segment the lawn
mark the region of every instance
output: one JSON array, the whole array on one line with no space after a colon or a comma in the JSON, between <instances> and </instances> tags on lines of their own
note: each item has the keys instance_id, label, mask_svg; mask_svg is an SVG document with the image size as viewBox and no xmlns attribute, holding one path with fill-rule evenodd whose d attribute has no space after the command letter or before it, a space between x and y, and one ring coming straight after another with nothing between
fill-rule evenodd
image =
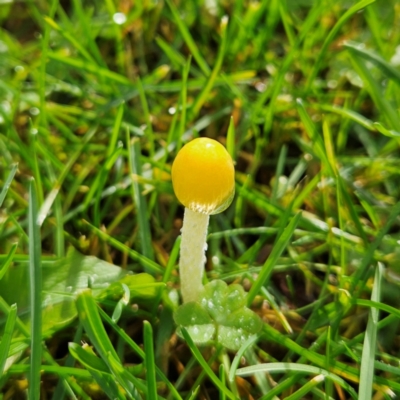
<instances>
[{"instance_id":1,"label":"lawn","mask_svg":"<svg viewBox=\"0 0 400 400\"><path fill-rule=\"evenodd\" d=\"M396 0L258 0L251 1L115 0L55 0L15 1L0 1L0 400L37 399L264 399L390 399L400 395L400 30L400 3ZM212 138L224 146L235 167L233 202L223 212L210 216L203 286L194 301L182 301L179 261L184 207L177 199L171 177L172 164L180 149L198 137Z\"/></svg>"}]
</instances>

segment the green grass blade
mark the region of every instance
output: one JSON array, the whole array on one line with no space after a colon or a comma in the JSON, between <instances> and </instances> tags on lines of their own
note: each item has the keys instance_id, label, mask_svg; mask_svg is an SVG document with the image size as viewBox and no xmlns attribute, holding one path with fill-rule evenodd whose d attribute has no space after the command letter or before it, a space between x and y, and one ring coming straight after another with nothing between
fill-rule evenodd
<instances>
[{"instance_id":1,"label":"green grass blade","mask_svg":"<svg viewBox=\"0 0 400 400\"><path fill-rule=\"evenodd\" d=\"M237 376L245 377L253 375L258 372L269 373L280 373L293 372L305 374L311 374L322 375L330 379L337 384L347 391L352 397L352 398L357 399L357 394L353 388L346 381L340 377L324 369L304 364L290 363L271 363L267 364L260 364L248 367L241 368L236 371Z\"/></svg>"},{"instance_id":2,"label":"green grass blade","mask_svg":"<svg viewBox=\"0 0 400 400\"><path fill-rule=\"evenodd\" d=\"M367 66L365 61L355 52L354 48L349 47L348 50L351 56L354 68L359 75L362 79L368 92L372 98L375 104L380 111L382 115L386 117L385 120L390 126L391 129L394 129L398 132L400 132L400 123L397 110L393 106L391 102L384 96L382 88L379 82L378 83Z\"/></svg>"},{"instance_id":3,"label":"green grass blade","mask_svg":"<svg viewBox=\"0 0 400 400\"><path fill-rule=\"evenodd\" d=\"M364 340L361 361L360 370L359 399L368 400L372 399L372 387L374 379L374 368L371 367L374 364L377 341L377 326L379 315L379 311L375 308L371 308L369 314L368 322ZM381 297L381 287L383 272L383 265L379 262L375 274L375 279L371 297L371 301L379 302Z\"/></svg>"},{"instance_id":4,"label":"green grass blade","mask_svg":"<svg viewBox=\"0 0 400 400\"><path fill-rule=\"evenodd\" d=\"M149 107L144 87L142 82L140 78L138 77L137 81L136 81L143 112L143 116L146 124L145 132L146 130L146 136L148 140L149 152L150 156L154 156L155 148L154 135Z\"/></svg>"},{"instance_id":5,"label":"green grass blade","mask_svg":"<svg viewBox=\"0 0 400 400\"><path fill-rule=\"evenodd\" d=\"M345 48L350 49L356 54L366 60L372 63L378 67L382 72L385 76L391 79L395 82L400 85L400 71L393 66L393 65L389 63L380 56L370 50L366 50L362 44L350 41L347 41L344 45Z\"/></svg>"},{"instance_id":6,"label":"green grass blade","mask_svg":"<svg viewBox=\"0 0 400 400\"><path fill-rule=\"evenodd\" d=\"M284 230L281 236L279 236L274 244L273 249L267 260L264 264L261 271L256 280L253 284L248 294L247 299L247 304L250 306L263 285L267 282L278 259L287 246L292 235L301 217L301 213L298 213L291 221Z\"/></svg>"},{"instance_id":7,"label":"green grass blade","mask_svg":"<svg viewBox=\"0 0 400 400\"><path fill-rule=\"evenodd\" d=\"M180 101L181 112L180 116L178 137L176 139L176 147L175 149L177 153L182 145L182 141L186 126L187 118L187 104L188 86L188 82L189 74L191 66L191 58L190 56L183 66L182 79L182 85Z\"/></svg>"},{"instance_id":8,"label":"green grass blade","mask_svg":"<svg viewBox=\"0 0 400 400\"><path fill-rule=\"evenodd\" d=\"M147 321L144 321L144 349L146 356L145 360L146 370L146 378L148 393L147 392L148 398L155 399L157 398L157 387L155 365L154 353L153 336L153 332L151 324Z\"/></svg>"},{"instance_id":9,"label":"green grass blade","mask_svg":"<svg viewBox=\"0 0 400 400\"><path fill-rule=\"evenodd\" d=\"M143 392L144 392L147 397L147 386L138 379L133 376L119 361L114 358L109 353L108 359L109 365L111 369L115 378L119 383L125 390L128 397L135 400L141 400L142 398L138 391L138 389Z\"/></svg>"},{"instance_id":10,"label":"green grass blade","mask_svg":"<svg viewBox=\"0 0 400 400\"><path fill-rule=\"evenodd\" d=\"M84 224L88 226L90 230L94 232L97 236L115 248L127 254L134 260L140 263L144 268L148 268L151 273L164 273L164 269L159 265L153 261L115 239L101 230L92 225L88 221L83 221Z\"/></svg>"},{"instance_id":11,"label":"green grass blade","mask_svg":"<svg viewBox=\"0 0 400 400\"><path fill-rule=\"evenodd\" d=\"M375 251L380 245L384 237L390 229L394 223L400 213L400 201L393 206L384 226L382 228L372 243L368 247L366 252L359 266L354 274L353 273L350 289L350 293L353 293L355 286L360 283L360 280L364 280L367 271L374 256ZM363 285L362 284L359 290L360 291Z\"/></svg>"},{"instance_id":12,"label":"green grass blade","mask_svg":"<svg viewBox=\"0 0 400 400\"><path fill-rule=\"evenodd\" d=\"M6 196L8 190L14 177L16 172L18 168L18 164L14 164L12 167L10 172L4 184L0 193L0 207L1 207Z\"/></svg>"},{"instance_id":13,"label":"green grass blade","mask_svg":"<svg viewBox=\"0 0 400 400\"><path fill-rule=\"evenodd\" d=\"M108 363L108 354L111 354L117 361L119 358L106 332L98 312L97 304L91 294L91 290L84 290L77 297L76 303L79 319L83 327L91 342L105 363Z\"/></svg>"},{"instance_id":14,"label":"green grass blade","mask_svg":"<svg viewBox=\"0 0 400 400\"><path fill-rule=\"evenodd\" d=\"M219 371L219 378L223 386L224 385L225 387L226 382L226 378L225 369L223 364L220 364ZM222 391L220 391L220 393L219 400L226 400L226 394Z\"/></svg>"},{"instance_id":15,"label":"green grass blade","mask_svg":"<svg viewBox=\"0 0 400 400\"><path fill-rule=\"evenodd\" d=\"M226 147L228 152L234 161L235 159L236 161L235 141L236 137L235 136L235 126L233 116L231 116L228 130L227 135L227 142Z\"/></svg>"},{"instance_id":16,"label":"green grass blade","mask_svg":"<svg viewBox=\"0 0 400 400\"><path fill-rule=\"evenodd\" d=\"M309 75L306 85L307 91L309 90L317 74L321 67L321 63L324 56L329 46L347 20L351 18L355 14L364 8L371 4L377 0L361 0L348 9L340 18L336 23L325 39L319 54L317 58Z\"/></svg>"},{"instance_id":17,"label":"green grass blade","mask_svg":"<svg viewBox=\"0 0 400 400\"><path fill-rule=\"evenodd\" d=\"M289 400L301 400L305 398L303 397L307 394L317 386L322 383L325 379L324 375L320 374L321 375L318 375L313 378L298 390L289 396L288 396L284 399Z\"/></svg>"},{"instance_id":18,"label":"green grass blade","mask_svg":"<svg viewBox=\"0 0 400 400\"><path fill-rule=\"evenodd\" d=\"M182 327L182 334L192 353L208 377L217 387L220 391L224 392L227 397L233 400L235 400L235 397L229 389L225 386L223 384L220 380L215 374L202 355L196 346L186 329Z\"/></svg>"},{"instance_id":19,"label":"green grass blade","mask_svg":"<svg viewBox=\"0 0 400 400\"><path fill-rule=\"evenodd\" d=\"M154 254L152 246L152 239L150 230L146 199L143 195L143 189L138 180L142 175L141 152L140 143L139 139L135 138L130 141L128 134L127 136L127 141L130 142L128 149L129 151L129 162L132 181L132 186L131 184L133 198L136 208L136 213L138 224L140 243L143 256L151 260L154 260ZM146 272L152 272L145 268Z\"/></svg>"},{"instance_id":20,"label":"green grass blade","mask_svg":"<svg viewBox=\"0 0 400 400\"><path fill-rule=\"evenodd\" d=\"M0 378L3 374L5 366L8 356L11 342L15 326L17 314L17 305L13 303L10 307L10 311L8 315L6 323L0 344Z\"/></svg>"},{"instance_id":21,"label":"green grass blade","mask_svg":"<svg viewBox=\"0 0 400 400\"><path fill-rule=\"evenodd\" d=\"M207 99L213 87L218 75L221 68L224 57L226 51L227 43L227 32L228 18L223 16L220 26L221 26L221 43L220 47L214 67L212 71L208 77L206 84L203 89L195 100L190 111L190 119L193 120L198 114L201 108Z\"/></svg>"},{"instance_id":22,"label":"green grass blade","mask_svg":"<svg viewBox=\"0 0 400 400\"><path fill-rule=\"evenodd\" d=\"M29 398L33 400L40 400L40 384L41 378L40 373L42 354L42 339L41 335L42 325L42 304L41 300L42 284L41 257L41 240L40 231L37 219L38 215L38 204L35 181L31 179L29 193L29 275L30 297L31 327L31 350L30 363L29 386Z\"/></svg>"},{"instance_id":23,"label":"green grass blade","mask_svg":"<svg viewBox=\"0 0 400 400\"><path fill-rule=\"evenodd\" d=\"M138 345L127 335L125 331L116 324L112 320L100 307L99 312L102 317L112 328L129 347L143 360L145 361L146 355L142 348ZM182 398L176 389L169 380L160 369L156 365L156 370L157 374L166 385L170 391L173 398L178 400L182 400Z\"/></svg>"},{"instance_id":24,"label":"green grass blade","mask_svg":"<svg viewBox=\"0 0 400 400\"><path fill-rule=\"evenodd\" d=\"M117 73L109 70L105 68L100 67L94 63L91 63L81 59L68 57L60 53L49 51L47 56L52 60L54 60L66 65L74 68L80 71L84 70L88 72L96 74L98 77L106 79L112 82L118 83L127 86L132 87L134 86L133 82L124 76Z\"/></svg>"},{"instance_id":25,"label":"green grass blade","mask_svg":"<svg viewBox=\"0 0 400 400\"><path fill-rule=\"evenodd\" d=\"M252 345L258 340L258 336L253 336L248 339L240 348L237 352L233 360L230 368L228 377L230 382L234 382L236 371L243 356L248 348Z\"/></svg>"},{"instance_id":26,"label":"green grass blade","mask_svg":"<svg viewBox=\"0 0 400 400\"><path fill-rule=\"evenodd\" d=\"M206 77L210 74L210 69L207 63L201 54L197 46L195 41L189 31L183 20L179 14L179 11L171 0L166 0L166 4L167 3L172 13L174 20L177 25L184 40L191 52L198 65Z\"/></svg>"},{"instance_id":27,"label":"green grass blade","mask_svg":"<svg viewBox=\"0 0 400 400\"><path fill-rule=\"evenodd\" d=\"M93 351L88 346L86 349L75 343L69 343L69 352L77 361L87 369L105 393L111 398L121 400L125 400L126 398L122 393L115 381L115 377L110 373L109 374L107 364L100 358L94 355Z\"/></svg>"},{"instance_id":28,"label":"green grass blade","mask_svg":"<svg viewBox=\"0 0 400 400\"><path fill-rule=\"evenodd\" d=\"M11 247L9 252L0 268L0 280L1 280L3 276L4 276L13 260L14 256L15 253L18 247L18 243L14 243Z\"/></svg>"},{"instance_id":29,"label":"green grass blade","mask_svg":"<svg viewBox=\"0 0 400 400\"><path fill-rule=\"evenodd\" d=\"M67 395L68 394L73 400L77 399L72 390L69 384L66 380L59 380L52 397L52 400L64 400ZM77 329L73 338L73 343L79 343L82 339L82 334L83 330L81 324L79 324ZM73 368L75 363L74 357L70 353L65 360L64 367L68 367Z\"/></svg>"}]
</instances>

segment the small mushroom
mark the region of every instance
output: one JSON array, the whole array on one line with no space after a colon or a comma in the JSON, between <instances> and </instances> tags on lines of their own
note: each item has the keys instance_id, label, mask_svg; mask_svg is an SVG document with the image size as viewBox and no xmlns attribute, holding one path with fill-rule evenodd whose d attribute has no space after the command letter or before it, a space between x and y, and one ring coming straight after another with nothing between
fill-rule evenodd
<instances>
[{"instance_id":1,"label":"small mushroom","mask_svg":"<svg viewBox=\"0 0 400 400\"><path fill-rule=\"evenodd\" d=\"M202 280L204 265L206 260L205 251L207 249L206 238L210 215L222 212L230 205L234 196L234 167L232 159L223 145L213 139L205 138L197 138L185 145L178 153L172 165L172 181L174 190L178 199L185 207L182 230L179 267L180 271L182 302L197 301L203 286Z\"/></svg>"}]
</instances>

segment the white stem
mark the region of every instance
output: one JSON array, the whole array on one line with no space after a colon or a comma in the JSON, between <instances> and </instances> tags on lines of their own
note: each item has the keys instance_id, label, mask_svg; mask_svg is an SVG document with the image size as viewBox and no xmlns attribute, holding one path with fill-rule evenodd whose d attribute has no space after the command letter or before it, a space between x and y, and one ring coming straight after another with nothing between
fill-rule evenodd
<instances>
[{"instance_id":1,"label":"white stem","mask_svg":"<svg viewBox=\"0 0 400 400\"><path fill-rule=\"evenodd\" d=\"M206 238L209 221L209 215L204 214L192 211L186 207L181 232L180 262L179 265L180 271L181 293L183 298L183 302L198 301L200 292L203 287L202 283L202 279L205 261L206 261L205 252L207 248Z\"/></svg>"}]
</instances>

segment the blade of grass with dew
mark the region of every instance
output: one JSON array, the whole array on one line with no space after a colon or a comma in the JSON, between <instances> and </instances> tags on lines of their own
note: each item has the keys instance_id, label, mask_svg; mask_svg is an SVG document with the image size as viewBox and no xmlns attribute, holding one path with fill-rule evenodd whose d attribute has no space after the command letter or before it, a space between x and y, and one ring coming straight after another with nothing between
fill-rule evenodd
<instances>
[{"instance_id":1,"label":"blade of grass with dew","mask_svg":"<svg viewBox=\"0 0 400 400\"><path fill-rule=\"evenodd\" d=\"M33 400L40 400L40 393L42 350L42 339L41 335L42 325L42 302L41 298L42 286L41 255L41 240L40 231L37 219L38 215L38 204L35 180L32 178L30 182L29 191L29 275L30 297L31 333L31 350L30 363L29 386L29 398Z\"/></svg>"},{"instance_id":2,"label":"blade of grass with dew","mask_svg":"<svg viewBox=\"0 0 400 400\"><path fill-rule=\"evenodd\" d=\"M5 259L3 263L0 267L0 281L2 278L6 273L9 267L12 262L16 251L18 247L18 243L14 243L11 247L8 254Z\"/></svg>"},{"instance_id":3,"label":"blade of grass with dew","mask_svg":"<svg viewBox=\"0 0 400 400\"><path fill-rule=\"evenodd\" d=\"M130 139L127 133L127 137L129 160L130 171L132 182L131 186L133 199L136 206L136 214L138 222L138 226L139 232L141 249L143 256L150 260L154 261L154 254L152 246L152 239L150 231L149 220L146 200L142 193L142 186L138 181L142 174L141 155L140 141L136 138ZM151 272L147 269L145 269L146 272Z\"/></svg>"},{"instance_id":4,"label":"blade of grass with dew","mask_svg":"<svg viewBox=\"0 0 400 400\"><path fill-rule=\"evenodd\" d=\"M4 184L0 193L0 207L1 207L5 198L9 188L18 168L18 164L13 164L10 172Z\"/></svg>"},{"instance_id":5,"label":"blade of grass with dew","mask_svg":"<svg viewBox=\"0 0 400 400\"><path fill-rule=\"evenodd\" d=\"M374 379L374 369L372 366L375 360L375 355L377 343L377 325L379 316L379 312L376 308L371 308L369 314L368 321L363 346L360 369L359 398L364 400L368 400L372 399L372 387ZM371 301L379 302L381 297L381 285L384 269L383 264L378 263L375 273L375 278L371 296Z\"/></svg>"},{"instance_id":6,"label":"blade of grass with dew","mask_svg":"<svg viewBox=\"0 0 400 400\"><path fill-rule=\"evenodd\" d=\"M4 370L8 356L12 338L14 331L16 321L17 313L17 305L13 303L10 307L10 311L8 315L5 327L3 333L0 344L0 378L3 374Z\"/></svg>"},{"instance_id":7,"label":"blade of grass with dew","mask_svg":"<svg viewBox=\"0 0 400 400\"><path fill-rule=\"evenodd\" d=\"M267 260L264 264L261 271L256 280L253 284L248 294L247 299L247 304L250 306L263 285L264 285L269 278L272 272L273 268L277 261L280 256L285 249L288 244L291 237L298 223L302 213L298 213L290 222L284 230L283 229L282 235L279 236L274 244L272 251Z\"/></svg>"},{"instance_id":8,"label":"blade of grass with dew","mask_svg":"<svg viewBox=\"0 0 400 400\"><path fill-rule=\"evenodd\" d=\"M148 398L155 399L157 398L157 387L155 365L154 353L153 336L153 330L151 325L148 321L144 321L144 330L143 334L144 338L144 349L146 356L145 360L146 372L146 383L147 381Z\"/></svg>"},{"instance_id":9,"label":"blade of grass with dew","mask_svg":"<svg viewBox=\"0 0 400 400\"><path fill-rule=\"evenodd\" d=\"M229 389L225 386L224 386L220 380L215 374L202 355L196 346L189 334L183 326L182 328L182 334L193 355L196 359L208 377L216 386L220 390L225 393L228 398L235 400L235 397Z\"/></svg>"},{"instance_id":10,"label":"blade of grass with dew","mask_svg":"<svg viewBox=\"0 0 400 400\"><path fill-rule=\"evenodd\" d=\"M351 18L355 14L364 8L371 4L377 0L361 0L348 9L339 19L326 37L319 53L311 71L308 76L306 84L306 92L308 92L311 86L321 67L321 63L324 56L329 46L347 20Z\"/></svg>"}]
</instances>

